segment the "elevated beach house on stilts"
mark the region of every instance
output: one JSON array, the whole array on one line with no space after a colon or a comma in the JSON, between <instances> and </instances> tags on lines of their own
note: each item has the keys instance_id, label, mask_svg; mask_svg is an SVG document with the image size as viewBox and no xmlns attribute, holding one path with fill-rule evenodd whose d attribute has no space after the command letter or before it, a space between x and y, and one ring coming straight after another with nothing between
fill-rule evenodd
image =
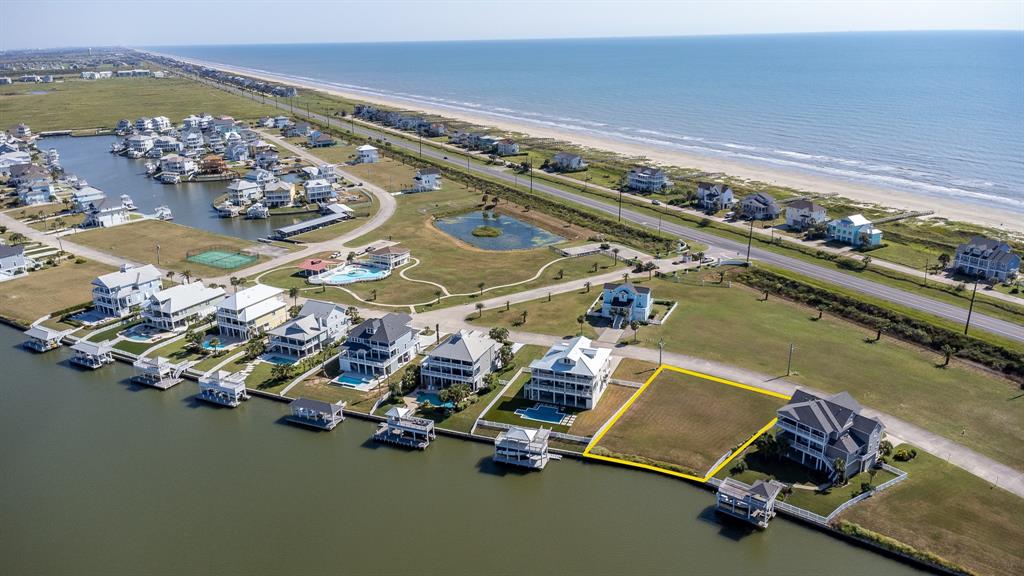
<instances>
[{"instance_id":1,"label":"elevated beach house on stilts","mask_svg":"<svg viewBox=\"0 0 1024 576\"><path fill-rule=\"evenodd\" d=\"M119 271L102 275L93 280L92 287L93 304L96 311L108 316L122 318L131 314L134 308L140 307L153 295L161 289L162 283L162 277L159 271L152 265L137 267L130 264L123 264Z\"/></svg>"},{"instance_id":2,"label":"elevated beach house on stilts","mask_svg":"<svg viewBox=\"0 0 1024 576\"><path fill-rule=\"evenodd\" d=\"M219 302L225 298L224 289L206 287L200 282L177 285L153 294L143 310L142 315L147 325L156 329L171 331L185 330L193 322L205 316L215 313Z\"/></svg>"},{"instance_id":3,"label":"elevated beach house on stilts","mask_svg":"<svg viewBox=\"0 0 1024 576\"><path fill-rule=\"evenodd\" d=\"M223 370L219 370L212 374L206 374L199 379L199 393L197 397L202 400L227 407L237 407L241 402L249 398L245 388L245 380L246 376L243 372L231 373Z\"/></svg>"},{"instance_id":4,"label":"elevated beach house on stilts","mask_svg":"<svg viewBox=\"0 0 1024 576\"><path fill-rule=\"evenodd\" d=\"M436 436L434 429L434 422L428 419L412 416L412 409L402 406L395 406L386 413L387 420L381 423L374 434L376 440L412 448L425 449Z\"/></svg>"},{"instance_id":5,"label":"elevated beach house on stilts","mask_svg":"<svg viewBox=\"0 0 1024 576\"><path fill-rule=\"evenodd\" d=\"M291 415L287 418L290 422L325 430L331 430L344 420L344 409L347 403L343 401L332 403L306 398L297 398L290 403Z\"/></svg>"},{"instance_id":6,"label":"elevated beach house on stilts","mask_svg":"<svg viewBox=\"0 0 1024 576\"><path fill-rule=\"evenodd\" d=\"M757 479L751 486L732 478L726 478L719 486L717 491L716 506L717 511L739 519L762 528L767 527L769 522L775 515L775 503L783 485L773 480L766 482Z\"/></svg>"},{"instance_id":7,"label":"elevated beach house on stilts","mask_svg":"<svg viewBox=\"0 0 1024 576\"><path fill-rule=\"evenodd\" d=\"M418 332L409 325L411 318L408 314L390 313L381 318L368 319L351 330L346 341L342 344L339 361L341 371L374 378L385 377L393 373L413 359L419 348Z\"/></svg>"},{"instance_id":8,"label":"elevated beach house on stilts","mask_svg":"<svg viewBox=\"0 0 1024 576\"><path fill-rule=\"evenodd\" d=\"M344 307L336 304L308 299L295 318L269 331L269 342L268 351L272 353L300 359L320 352L345 335L349 326L349 318Z\"/></svg>"},{"instance_id":9,"label":"elevated beach house on stilts","mask_svg":"<svg viewBox=\"0 0 1024 576\"><path fill-rule=\"evenodd\" d=\"M27 339L24 343L24 346L36 352L44 352L58 348L66 332L52 329L38 324L32 326L23 333Z\"/></svg>"},{"instance_id":10,"label":"elevated beach house on stilts","mask_svg":"<svg viewBox=\"0 0 1024 576\"><path fill-rule=\"evenodd\" d=\"M496 462L534 469L543 469L549 461L548 442L550 431L546 429L530 429L518 427L513 427L502 432L495 438L495 446L494 461Z\"/></svg>"},{"instance_id":11,"label":"elevated beach house on stilts","mask_svg":"<svg viewBox=\"0 0 1024 576\"><path fill-rule=\"evenodd\" d=\"M99 343L82 340L80 340L71 347L73 355L70 361L79 366L90 369L96 369L114 362L112 351L112 344L108 341L99 342Z\"/></svg>"},{"instance_id":12,"label":"elevated beach house on stilts","mask_svg":"<svg viewBox=\"0 0 1024 576\"><path fill-rule=\"evenodd\" d=\"M465 330L453 334L429 352L420 369L420 383L428 389L441 389L456 384L465 384L474 392L480 389L486 376L498 366L498 343L482 332Z\"/></svg>"},{"instance_id":13,"label":"elevated beach house on stilts","mask_svg":"<svg viewBox=\"0 0 1024 576\"><path fill-rule=\"evenodd\" d=\"M531 362L530 368L531 377L522 390L527 400L556 404L577 409L591 409L595 407L606 389L610 379L610 350L606 348L595 348L587 337L580 336L553 345L542 358Z\"/></svg>"},{"instance_id":14,"label":"elevated beach house on stilts","mask_svg":"<svg viewBox=\"0 0 1024 576\"><path fill-rule=\"evenodd\" d=\"M255 286L241 290L221 301L217 308L216 318L219 332L222 337L240 340L246 340L255 336L260 332L265 332L282 324L287 318L287 306L282 299L283 289L260 284Z\"/></svg>"}]
</instances>

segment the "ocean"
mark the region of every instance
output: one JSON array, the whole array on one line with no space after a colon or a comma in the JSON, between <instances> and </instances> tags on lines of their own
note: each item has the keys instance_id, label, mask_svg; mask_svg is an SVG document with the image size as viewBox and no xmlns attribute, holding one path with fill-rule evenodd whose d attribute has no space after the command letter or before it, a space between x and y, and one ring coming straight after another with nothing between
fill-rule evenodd
<instances>
[{"instance_id":1,"label":"ocean","mask_svg":"<svg viewBox=\"0 0 1024 576\"><path fill-rule=\"evenodd\" d=\"M349 91L441 106L456 113L465 111L684 152L810 173L929 196L948 198L1024 213L1024 32L901 32L657 38L152 47L159 52L314 81Z\"/></svg>"}]
</instances>

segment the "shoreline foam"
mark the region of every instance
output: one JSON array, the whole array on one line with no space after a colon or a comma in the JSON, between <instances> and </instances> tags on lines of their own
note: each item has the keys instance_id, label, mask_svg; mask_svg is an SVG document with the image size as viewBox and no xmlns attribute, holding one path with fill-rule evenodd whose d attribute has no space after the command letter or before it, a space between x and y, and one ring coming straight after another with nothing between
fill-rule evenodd
<instances>
[{"instance_id":1,"label":"shoreline foam","mask_svg":"<svg viewBox=\"0 0 1024 576\"><path fill-rule=\"evenodd\" d=\"M532 137L553 139L592 149L603 150L630 157L645 157L656 163L726 175L732 177L821 194L840 196L856 202L909 211L933 210L938 217L990 227L1009 233L1024 234L1024 215L1007 207L992 209L975 203L855 182L836 177L807 173L801 170L761 165L753 160L749 162L707 156L669 149L652 144L633 143L607 136L585 133L515 118L499 112L468 111L464 108L383 94L370 88L345 88L329 81L296 76L155 52L150 52L183 62L204 66L273 82L322 91L344 98L440 116L510 132L526 134Z\"/></svg>"}]
</instances>

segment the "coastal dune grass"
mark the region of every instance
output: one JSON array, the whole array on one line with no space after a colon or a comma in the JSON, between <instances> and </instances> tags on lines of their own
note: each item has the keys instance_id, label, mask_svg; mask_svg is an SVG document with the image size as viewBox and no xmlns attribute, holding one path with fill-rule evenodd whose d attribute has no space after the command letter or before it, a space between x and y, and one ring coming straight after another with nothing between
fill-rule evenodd
<instances>
[{"instance_id":1,"label":"coastal dune grass","mask_svg":"<svg viewBox=\"0 0 1024 576\"><path fill-rule=\"evenodd\" d=\"M694 475L702 476L726 453L745 442L775 417L776 410L785 403L782 399L697 377L667 370L660 374L607 431L596 446L612 453L668 464L675 469L691 470Z\"/></svg>"}]
</instances>

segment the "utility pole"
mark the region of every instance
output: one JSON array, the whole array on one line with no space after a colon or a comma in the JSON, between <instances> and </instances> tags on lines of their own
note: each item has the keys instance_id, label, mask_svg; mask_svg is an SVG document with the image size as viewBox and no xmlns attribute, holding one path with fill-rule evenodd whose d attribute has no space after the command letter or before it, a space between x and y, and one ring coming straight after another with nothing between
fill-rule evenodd
<instances>
[{"instance_id":1,"label":"utility pole","mask_svg":"<svg viewBox=\"0 0 1024 576\"><path fill-rule=\"evenodd\" d=\"M157 264L159 267L160 263L160 245L156 243L156 256Z\"/></svg>"},{"instance_id":2,"label":"utility pole","mask_svg":"<svg viewBox=\"0 0 1024 576\"><path fill-rule=\"evenodd\" d=\"M792 369L791 371L792 365L793 353L795 349L795 345L791 343L789 349L789 353L787 367L787 376L790 376L792 373Z\"/></svg>"},{"instance_id":3,"label":"utility pole","mask_svg":"<svg viewBox=\"0 0 1024 576\"><path fill-rule=\"evenodd\" d=\"M419 156L421 160L422 158L422 133L419 133Z\"/></svg>"},{"instance_id":4,"label":"utility pole","mask_svg":"<svg viewBox=\"0 0 1024 576\"><path fill-rule=\"evenodd\" d=\"M533 193L533 178L534 178L532 166L532 162L528 162L527 164L529 172L530 180L530 192Z\"/></svg>"},{"instance_id":5,"label":"utility pole","mask_svg":"<svg viewBox=\"0 0 1024 576\"><path fill-rule=\"evenodd\" d=\"M751 250L753 227L754 221L755 220L751 219L749 232L746 259L748 266L750 262L750 254Z\"/></svg>"},{"instance_id":6,"label":"utility pole","mask_svg":"<svg viewBox=\"0 0 1024 576\"><path fill-rule=\"evenodd\" d=\"M618 222L621 222L622 212L622 191L620 188L618 198Z\"/></svg>"},{"instance_id":7,"label":"utility pole","mask_svg":"<svg viewBox=\"0 0 1024 576\"><path fill-rule=\"evenodd\" d=\"M660 367L663 363L663 351L665 344L664 338L660 338L658 343L659 353L659 365Z\"/></svg>"},{"instance_id":8,"label":"utility pole","mask_svg":"<svg viewBox=\"0 0 1024 576\"><path fill-rule=\"evenodd\" d=\"M979 279L976 279L975 281L969 308L969 310L964 330L964 334L967 335L974 307L977 290Z\"/></svg>"}]
</instances>

